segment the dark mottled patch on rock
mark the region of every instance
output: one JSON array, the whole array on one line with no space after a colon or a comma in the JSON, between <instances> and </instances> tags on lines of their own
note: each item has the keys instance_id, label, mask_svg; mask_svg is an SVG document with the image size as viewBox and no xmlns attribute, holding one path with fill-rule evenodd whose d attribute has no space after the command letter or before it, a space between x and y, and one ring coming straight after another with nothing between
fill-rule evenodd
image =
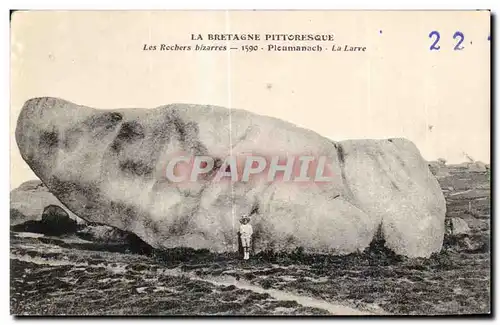
<instances>
[{"instance_id":1,"label":"dark mottled patch on rock","mask_svg":"<svg viewBox=\"0 0 500 325\"><path fill-rule=\"evenodd\" d=\"M58 145L59 141L59 136L57 131L44 131L41 133L40 140L40 147L43 148L52 148Z\"/></svg>"},{"instance_id":2,"label":"dark mottled patch on rock","mask_svg":"<svg viewBox=\"0 0 500 325\"><path fill-rule=\"evenodd\" d=\"M181 236L187 233L190 229L189 224L190 226L190 222L191 216L187 215L183 215L185 216L178 216L177 218L169 230L169 233L173 235L174 236Z\"/></svg>"},{"instance_id":3,"label":"dark mottled patch on rock","mask_svg":"<svg viewBox=\"0 0 500 325\"><path fill-rule=\"evenodd\" d=\"M96 128L104 128L109 130L115 128L123 119L123 114L116 112L107 112L100 114L91 116L82 123L91 129Z\"/></svg>"},{"instance_id":4,"label":"dark mottled patch on rock","mask_svg":"<svg viewBox=\"0 0 500 325\"><path fill-rule=\"evenodd\" d=\"M49 190L60 199L63 203L71 198L71 194L79 193L78 199L80 199L84 202L88 201L93 202L99 202L99 192L96 190L98 187L88 184L79 183L75 181L63 181L56 177L51 177L50 181L47 182Z\"/></svg>"},{"instance_id":5,"label":"dark mottled patch on rock","mask_svg":"<svg viewBox=\"0 0 500 325\"><path fill-rule=\"evenodd\" d=\"M148 175L152 173L154 169L153 166L147 164L140 161L137 161L129 159L119 163L119 167L122 171L131 173L135 175L140 176Z\"/></svg>"},{"instance_id":6,"label":"dark mottled patch on rock","mask_svg":"<svg viewBox=\"0 0 500 325\"><path fill-rule=\"evenodd\" d=\"M136 208L130 205L128 205L122 202L112 201L110 203L110 208L114 213L112 214L121 216L121 219L120 219L123 229L127 229L132 223L132 221L137 220L138 217L139 219L139 214L136 210Z\"/></svg>"},{"instance_id":7,"label":"dark mottled patch on rock","mask_svg":"<svg viewBox=\"0 0 500 325\"><path fill-rule=\"evenodd\" d=\"M124 144L128 144L143 139L145 135L144 127L140 123L136 121L130 121L122 124L122 125L115 139L111 145L111 149L117 152L121 151L124 145Z\"/></svg>"},{"instance_id":8,"label":"dark mottled patch on rock","mask_svg":"<svg viewBox=\"0 0 500 325\"><path fill-rule=\"evenodd\" d=\"M69 128L64 134L63 143L63 147L65 150L70 152L75 150L76 149L80 139L84 133L80 128Z\"/></svg>"},{"instance_id":9,"label":"dark mottled patch on rock","mask_svg":"<svg viewBox=\"0 0 500 325\"><path fill-rule=\"evenodd\" d=\"M64 148L68 151L72 151L76 149L78 143L83 135L92 132L94 137L101 138L113 131L119 125L123 118L122 114L117 112L107 112L100 114L91 116L79 124L69 128L64 133L63 142Z\"/></svg>"},{"instance_id":10,"label":"dark mottled patch on rock","mask_svg":"<svg viewBox=\"0 0 500 325\"><path fill-rule=\"evenodd\" d=\"M195 155L200 155L207 154L208 150L201 142L199 138L199 128L196 122L191 121L187 122L182 119L179 115L178 110L171 110L169 115L167 115L166 120L167 124L172 125L176 136L181 144L182 149L192 153Z\"/></svg>"}]
</instances>

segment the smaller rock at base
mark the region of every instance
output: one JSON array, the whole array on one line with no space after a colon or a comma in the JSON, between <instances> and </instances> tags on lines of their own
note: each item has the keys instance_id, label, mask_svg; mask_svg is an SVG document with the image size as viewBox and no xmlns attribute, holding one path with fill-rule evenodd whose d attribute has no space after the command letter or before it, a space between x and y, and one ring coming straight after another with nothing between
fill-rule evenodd
<instances>
[{"instance_id":1,"label":"smaller rock at base","mask_svg":"<svg viewBox=\"0 0 500 325\"><path fill-rule=\"evenodd\" d=\"M471 234L471 230L466 221L461 218L457 217L452 217L447 220L447 233L451 235Z\"/></svg>"},{"instance_id":2,"label":"smaller rock at base","mask_svg":"<svg viewBox=\"0 0 500 325\"><path fill-rule=\"evenodd\" d=\"M77 228L77 222L69 217L69 215L62 207L55 205L50 205L45 207L42 214L42 218L41 222L43 226L44 233L48 235L60 235L65 234L72 233L76 232Z\"/></svg>"}]
</instances>

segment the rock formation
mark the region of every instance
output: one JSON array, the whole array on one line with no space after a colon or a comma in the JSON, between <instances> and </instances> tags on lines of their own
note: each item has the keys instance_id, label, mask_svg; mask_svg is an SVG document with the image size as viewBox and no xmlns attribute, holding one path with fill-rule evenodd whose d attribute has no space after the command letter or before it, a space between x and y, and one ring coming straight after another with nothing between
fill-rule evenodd
<instances>
[{"instance_id":1,"label":"rock formation","mask_svg":"<svg viewBox=\"0 0 500 325\"><path fill-rule=\"evenodd\" d=\"M16 139L22 156L35 173L61 202L85 220L102 223L132 232L154 247L179 247L207 248L216 251L235 251L237 244L238 219L244 214L251 214L256 250L271 248L289 250L302 247L308 252L345 254L366 248L380 228L388 247L398 254L410 256L427 256L441 249L444 232L445 201L438 184L415 145L405 139L332 141L313 132L278 119L257 115L247 111L210 106L175 104L149 109L98 110L55 98L35 98L26 102L18 120ZM175 183L165 178L165 169L169 161L179 153L195 156L203 155L213 157L218 163L228 156L249 155L274 156L309 155L315 157L326 156L329 160L333 181L321 183L268 182L264 179L255 178L249 182L216 181L208 179L197 182Z\"/></svg>"},{"instance_id":2,"label":"rock formation","mask_svg":"<svg viewBox=\"0 0 500 325\"><path fill-rule=\"evenodd\" d=\"M41 220L29 220L21 224L18 224L11 227L12 231L21 231L39 233L51 236L58 236L66 234L74 234L77 230L77 222L69 217L69 215L62 207L55 205L48 205L43 211Z\"/></svg>"},{"instance_id":3,"label":"rock formation","mask_svg":"<svg viewBox=\"0 0 500 325\"><path fill-rule=\"evenodd\" d=\"M44 185L40 180L31 180L24 183L10 192L10 224L15 225L23 223L30 220L41 220L44 208L50 205L57 205L64 209L68 214L70 218L80 223L84 222L61 203Z\"/></svg>"}]
</instances>

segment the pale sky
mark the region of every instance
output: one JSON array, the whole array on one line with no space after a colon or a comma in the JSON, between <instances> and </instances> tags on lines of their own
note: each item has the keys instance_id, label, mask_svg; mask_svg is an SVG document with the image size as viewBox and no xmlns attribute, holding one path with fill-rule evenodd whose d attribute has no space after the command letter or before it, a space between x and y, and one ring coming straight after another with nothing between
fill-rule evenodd
<instances>
[{"instance_id":1,"label":"pale sky","mask_svg":"<svg viewBox=\"0 0 500 325\"><path fill-rule=\"evenodd\" d=\"M11 53L11 188L36 177L20 156L13 136L18 115L24 102L30 98L44 96L58 97L83 105L99 108L155 107L171 103L209 104L248 110L260 114L281 118L335 140L366 138L404 137L414 142L428 161L442 157L453 163L466 161L464 152L477 160L490 163L490 71L489 12L400 12L312 11L226 12L220 11L194 12L42 12L14 13L12 22ZM246 53L242 51L205 52L201 51L178 52L144 51L144 44L192 45L196 44L238 46L251 43L265 48L271 42L225 42L191 41L191 33L315 33L334 34L337 45L367 46L366 52L273 52L261 51ZM429 50L433 41L428 34L434 30L440 33L439 50ZM452 37L458 30L464 34L463 51L453 51L458 39ZM329 48L332 43L322 44Z\"/></svg>"}]
</instances>

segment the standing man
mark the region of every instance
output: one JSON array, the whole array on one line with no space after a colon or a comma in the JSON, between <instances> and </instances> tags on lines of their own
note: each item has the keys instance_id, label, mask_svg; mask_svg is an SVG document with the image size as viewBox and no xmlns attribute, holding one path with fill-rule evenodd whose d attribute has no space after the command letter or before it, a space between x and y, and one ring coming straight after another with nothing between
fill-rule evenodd
<instances>
[{"instance_id":1,"label":"standing man","mask_svg":"<svg viewBox=\"0 0 500 325\"><path fill-rule=\"evenodd\" d=\"M244 259L247 260L249 259L249 255L251 243L251 238L253 233L253 229L251 225L249 224L250 220L251 219L247 216L243 216L240 220L240 228L239 230L242 244L244 252Z\"/></svg>"}]
</instances>

